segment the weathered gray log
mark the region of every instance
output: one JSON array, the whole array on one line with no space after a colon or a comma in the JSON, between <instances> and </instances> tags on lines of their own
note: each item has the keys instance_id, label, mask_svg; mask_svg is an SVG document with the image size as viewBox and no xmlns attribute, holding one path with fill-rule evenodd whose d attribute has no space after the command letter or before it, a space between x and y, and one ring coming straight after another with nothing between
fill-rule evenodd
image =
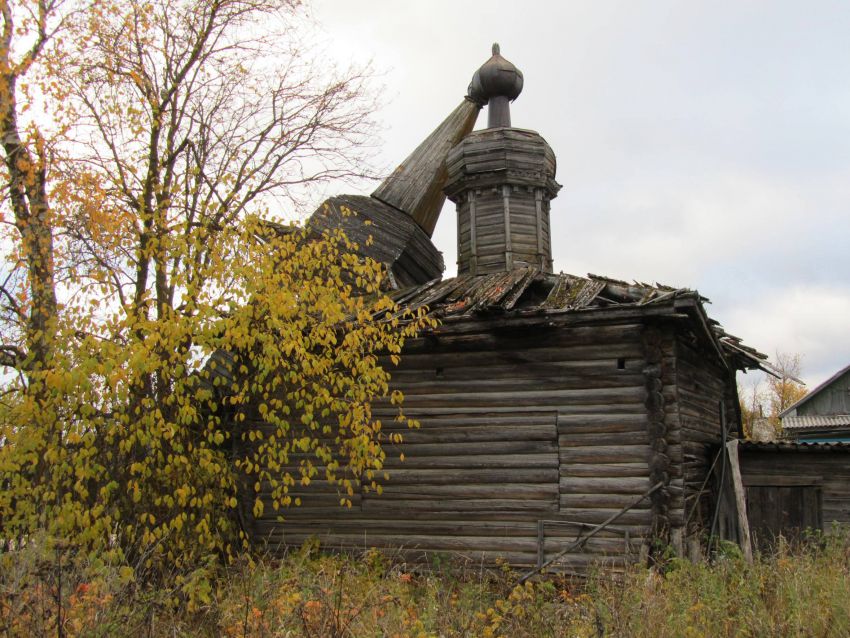
<instances>
[{"instance_id":1,"label":"weathered gray log","mask_svg":"<svg viewBox=\"0 0 850 638\"><path fill-rule=\"evenodd\" d=\"M658 482L650 488L639 497L626 506L586 533L565 549L554 556L545 561L538 567L523 575L519 580L520 584L524 583L529 578L541 572L550 565L561 558L567 555L574 550L583 546L593 537L606 527L620 518L630 510L652 495L655 492L663 487L664 482Z\"/></svg>"},{"instance_id":2,"label":"weathered gray log","mask_svg":"<svg viewBox=\"0 0 850 638\"><path fill-rule=\"evenodd\" d=\"M753 563L753 556L749 522L747 516L746 497L741 476L738 452L738 440L733 439L726 444L731 473L731 481L735 497L741 545L745 560L749 563Z\"/></svg>"},{"instance_id":3,"label":"weathered gray log","mask_svg":"<svg viewBox=\"0 0 850 638\"><path fill-rule=\"evenodd\" d=\"M597 477L601 478L608 477L644 477L648 476L648 466L646 462L630 462L618 463L565 463L560 466L559 471L560 477Z\"/></svg>"}]
</instances>

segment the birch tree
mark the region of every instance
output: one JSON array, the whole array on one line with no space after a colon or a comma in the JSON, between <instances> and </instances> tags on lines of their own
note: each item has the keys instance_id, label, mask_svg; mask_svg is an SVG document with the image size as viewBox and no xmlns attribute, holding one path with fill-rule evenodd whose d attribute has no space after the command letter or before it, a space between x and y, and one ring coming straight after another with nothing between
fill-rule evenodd
<instances>
[{"instance_id":1,"label":"birch tree","mask_svg":"<svg viewBox=\"0 0 850 638\"><path fill-rule=\"evenodd\" d=\"M362 71L338 71L307 56L290 24L297 22L298 3L285 0L134 0L72 4L37 0L3 1L2 101L7 193L3 211L13 221L6 236L9 268L4 289L3 364L19 376L7 379L0 437L0 520L4 538L25 538L39 528L83 546L109 548L147 562L189 563L206 554L230 556L246 544L238 512L292 507L289 488L318 476L338 485L343 506L355 483L377 488L385 456L380 421L372 416L371 403L382 398L400 405L380 355L398 356L406 339L431 322L421 314L407 317L380 290L383 267L358 256L356 247L338 232L315 238L299 228L265 221L269 207L298 202L299 186L362 173L359 146L369 131L371 107ZM20 127L21 116L40 106L43 115ZM271 502L257 498L263 485L270 487Z\"/></svg>"}]
</instances>

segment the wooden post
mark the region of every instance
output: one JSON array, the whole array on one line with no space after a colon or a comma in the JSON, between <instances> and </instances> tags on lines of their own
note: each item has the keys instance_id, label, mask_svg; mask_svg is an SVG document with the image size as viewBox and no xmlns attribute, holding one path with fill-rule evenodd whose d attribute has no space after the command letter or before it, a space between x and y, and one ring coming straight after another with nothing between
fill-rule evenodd
<instances>
[{"instance_id":1,"label":"wooden post","mask_svg":"<svg viewBox=\"0 0 850 638\"><path fill-rule=\"evenodd\" d=\"M739 440L735 439L727 442L726 446L731 472L731 479L735 497L739 535L742 550L746 561L751 564L753 560L752 546L750 534L750 530L746 508L746 499L740 469L738 451Z\"/></svg>"}]
</instances>

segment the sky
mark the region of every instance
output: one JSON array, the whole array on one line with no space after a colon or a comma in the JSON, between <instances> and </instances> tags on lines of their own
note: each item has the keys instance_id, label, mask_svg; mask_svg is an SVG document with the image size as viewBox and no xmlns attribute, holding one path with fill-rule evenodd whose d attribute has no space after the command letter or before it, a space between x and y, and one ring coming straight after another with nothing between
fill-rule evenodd
<instances>
[{"instance_id":1,"label":"sky","mask_svg":"<svg viewBox=\"0 0 850 638\"><path fill-rule=\"evenodd\" d=\"M525 88L511 108L513 126L539 131L556 153L561 190L551 207L554 270L579 275L588 273L695 289L710 299L709 314L746 343L771 356L778 351L802 355L802 377L811 389L850 361L850 2L608 0L554 1L404 0L314 0L311 10L334 60L371 63L379 75L382 106L374 117L383 126L376 161L389 172L461 101L474 71L489 58L492 43L525 74ZM456 271L455 211L448 202L432 239L445 257L448 276ZM480 114L477 129L486 126L486 113Z\"/></svg>"}]
</instances>

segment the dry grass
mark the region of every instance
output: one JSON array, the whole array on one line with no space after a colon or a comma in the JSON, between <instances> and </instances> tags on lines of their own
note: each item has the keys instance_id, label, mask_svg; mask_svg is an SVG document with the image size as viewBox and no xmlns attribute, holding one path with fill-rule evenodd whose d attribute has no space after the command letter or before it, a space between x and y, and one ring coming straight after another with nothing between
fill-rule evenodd
<instances>
[{"instance_id":1,"label":"dry grass","mask_svg":"<svg viewBox=\"0 0 850 638\"><path fill-rule=\"evenodd\" d=\"M46 551L43 544L0 555L0 636L57 636L59 625L67 636L231 636L235 637L300 636L322 638L388 636L621 636L625 637L754 636L850 636L850 543L843 534L814 538L794 549L782 543L774 553L748 566L731 546L712 563L693 564L673 558L661 569L636 568L615 578L600 571L580 586L556 578L515 587L517 575L507 568L491 570L437 561L428 568L414 570L372 551L360 556L321 556L308 548L277 562L260 560L223 568L212 562L186 574L166 574L158 586L142 582L145 575L126 566L88 557L67 558L58 565L55 551Z\"/></svg>"}]
</instances>

